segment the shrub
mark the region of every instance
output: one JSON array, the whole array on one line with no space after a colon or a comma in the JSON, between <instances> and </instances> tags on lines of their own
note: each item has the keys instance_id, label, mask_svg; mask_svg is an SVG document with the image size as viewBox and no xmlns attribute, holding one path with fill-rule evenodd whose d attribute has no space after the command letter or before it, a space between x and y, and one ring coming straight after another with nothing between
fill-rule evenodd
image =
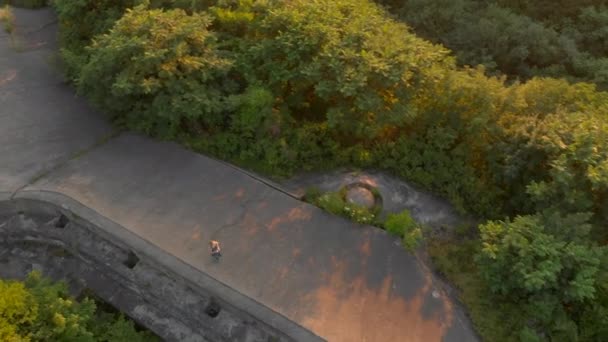
<instances>
[{"instance_id":1,"label":"shrub","mask_svg":"<svg viewBox=\"0 0 608 342\"><path fill-rule=\"evenodd\" d=\"M587 222L590 214L569 215L564 217L554 211L530 216L518 216L513 220L490 222L480 227L482 249L477 259L481 275L497 298L504 301L521 301L528 304L522 308L528 322L526 334L531 336L549 334L551 340L558 339L576 340L579 333L576 321L590 301L594 301L602 293L598 290L601 283L601 261L606 258L606 250L598 247L589 241L589 234L591 227Z\"/></svg>"},{"instance_id":2,"label":"shrub","mask_svg":"<svg viewBox=\"0 0 608 342\"><path fill-rule=\"evenodd\" d=\"M131 128L164 137L175 137L183 130L192 132L213 131L225 126L227 120L226 109L227 83L224 79L232 64L216 50L214 34L206 30L211 21L206 14L187 15L183 10L147 10L140 5L124 15L110 32L97 38L93 45L89 48L90 58L82 70L78 82L79 90L112 115L118 122Z\"/></svg>"},{"instance_id":3,"label":"shrub","mask_svg":"<svg viewBox=\"0 0 608 342\"><path fill-rule=\"evenodd\" d=\"M376 216L370 209L350 203L346 203L343 209L344 215L352 220L361 224L374 224Z\"/></svg>"},{"instance_id":4,"label":"shrub","mask_svg":"<svg viewBox=\"0 0 608 342\"><path fill-rule=\"evenodd\" d=\"M10 7L7 5L2 8L0 8L0 23L2 23L4 30L9 34L13 32L15 23L15 19Z\"/></svg>"},{"instance_id":5,"label":"shrub","mask_svg":"<svg viewBox=\"0 0 608 342\"><path fill-rule=\"evenodd\" d=\"M422 242L422 231L419 226L411 216L409 211L405 210L397 214L390 214L384 224L384 228L390 233L402 238L403 245L410 251L415 249Z\"/></svg>"},{"instance_id":6,"label":"shrub","mask_svg":"<svg viewBox=\"0 0 608 342\"><path fill-rule=\"evenodd\" d=\"M342 216L361 224L376 224L376 218L379 213L373 210L349 202L345 200L345 191L330 192L322 193L316 188L307 189L307 191L304 199L333 214Z\"/></svg>"},{"instance_id":7,"label":"shrub","mask_svg":"<svg viewBox=\"0 0 608 342\"><path fill-rule=\"evenodd\" d=\"M333 214L338 215L343 215L346 203L342 195L338 192L328 192L318 197L316 204L323 209Z\"/></svg>"}]
</instances>

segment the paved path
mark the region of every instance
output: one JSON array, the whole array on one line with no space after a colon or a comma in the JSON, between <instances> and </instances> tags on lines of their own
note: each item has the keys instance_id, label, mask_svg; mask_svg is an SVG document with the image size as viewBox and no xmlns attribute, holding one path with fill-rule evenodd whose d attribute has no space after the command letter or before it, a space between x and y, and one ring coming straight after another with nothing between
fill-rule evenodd
<instances>
[{"instance_id":1,"label":"paved path","mask_svg":"<svg viewBox=\"0 0 608 342\"><path fill-rule=\"evenodd\" d=\"M35 31L23 37L17 52L6 33L0 36L0 190L6 198L41 191L57 192L70 197L172 254L186 263L291 319L329 341L476 341L467 319L453 302L436 287L437 283L412 254L403 250L383 230L357 225L298 201L224 164L184 149L176 144L156 141L130 133L111 136L112 129L99 115L63 83L50 62L54 52L53 25L37 32L35 28L53 20L49 11L18 11L19 23L35 23L21 28L21 32ZM207 241L212 238L221 241L224 255L220 263L213 263L208 254Z\"/></svg>"}]
</instances>

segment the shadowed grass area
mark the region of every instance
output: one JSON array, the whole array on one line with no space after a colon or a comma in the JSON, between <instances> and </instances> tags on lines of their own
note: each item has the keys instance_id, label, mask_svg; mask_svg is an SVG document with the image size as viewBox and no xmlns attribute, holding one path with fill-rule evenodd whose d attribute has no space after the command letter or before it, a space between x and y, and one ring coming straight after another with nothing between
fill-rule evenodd
<instances>
[{"instance_id":1,"label":"shadowed grass area","mask_svg":"<svg viewBox=\"0 0 608 342\"><path fill-rule=\"evenodd\" d=\"M521 308L515 303L500 301L496 300L479 274L478 268L474 258L480 247L479 241L475 239L444 238L431 238L427 240L427 249L435 267L443 276L458 289L458 297L465 305L478 333L484 341L520 341L519 328L524 324L522 320L526 316L521 314Z\"/></svg>"}]
</instances>

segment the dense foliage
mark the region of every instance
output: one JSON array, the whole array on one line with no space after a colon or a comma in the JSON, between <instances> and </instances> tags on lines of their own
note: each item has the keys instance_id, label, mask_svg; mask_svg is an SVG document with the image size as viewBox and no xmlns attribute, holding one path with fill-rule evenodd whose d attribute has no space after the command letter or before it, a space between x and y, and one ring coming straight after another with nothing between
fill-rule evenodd
<instances>
[{"instance_id":1,"label":"dense foliage","mask_svg":"<svg viewBox=\"0 0 608 342\"><path fill-rule=\"evenodd\" d=\"M459 63L484 66L461 69L446 49L423 40L381 8L367 0L305 0L129 1L56 0L61 26L64 59L80 91L109 113L119 124L165 138L178 139L193 148L279 175L305 170L342 165L383 168L449 198L457 208L488 220L462 249L443 249L464 261L460 267L473 281L455 281L462 289L479 331L490 340L608 340L607 324L608 296L606 281L608 229L608 93L596 90L606 82L606 10L602 1L564 2L557 17L540 15L549 2L501 1L449 0L385 2L421 35L453 49ZM323 202L330 210L341 211L338 201L329 197ZM388 228L396 231L407 218L394 218ZM451 277L458 274L451 265L438 259ZM414 226L409 235L413 244L419 239ZM594 82L570 84L569 80L586 80ZM511 328L498 330L498 323ZM529 79L523 84L514 78ZM507 318L496 310L510 313Z\"/></svg>"},{"instance_id":2,"label":"dense foliage","mask_svg":"<svg viewBox=\"0 0 608 342\"><path fill-rule=\"evenodd\" d=\"M483 249L479 256L479 262L481 273L491 290L508 301L525 303L524 310L528 313L530 322L520 333L528 335L550 334L551 340L579 341L579 336L594 337L587 340L601 340L606 326L596 325L579 329L570 317L582 317L587 320L601 322L606 319L589 308L597 297L597 287L604 286L607 277L600 277L600 262L605 250L589 240L590 226L586 223L588 219L587 215L581 214L564 217L557 213L545 213L529 216L518 216L512 222L506 221L490 222L480 227Z\"/></svg>"},{"instance_id":3,"label":"dense foliage","mask_svg":"<svg viewBox=\"0 0 608 342\"><path fill-rule=\"evenodd\" d=\"M562 0L556 1L540 0L377 0L388 7L401 19L413 27L418 34L434 42L442 44L452 50L462 65L473 65L483 64L489 72L506 74L511 78L529 79L534 76L545 76L564 77L570 80L595 82L605 90L608 86L608 5L607 0Z\"/></svg>"},{"instance_id":4,"label":"dense foliage","mask_svg":"<svg viewBox=\"0 0 608 342\"><path fill-rule=\"evenodd\" d=\"M116 119L142 131L159 135L173 137L184 127L194 126L204 129L213 129L222 125L226 99L226 87L224 80L230 68L230 62L219 55L215 47L214 35L205 28L211 23L209 17L204 14L187 15L183 10L177 9L164 12L160 10L148 10L141 6L127 12L109 34L99 37L87 50L91 54L87 63L82 67L78 83L81 90L95 102L115 115Z\"/></svg>"},{"instance_id":5,"label":"dense foliage","mask_svg":"<svg viewBox=\"0 0 608 342\"><path fill-rule=\"evenodd\" d=\"M383 225L386 230L391 233L400 237L405 248L409 250L414 250L421 243L422 237L422 231L420 227L411 216L410 212L406 210L396 214L389 214L389 215Z\"/></svg>"},{"instance_id":6,"label":"dense foliage","mask_svg":"<svg viewBox=\"0 0 608 342\"><path fill-rule=\"evenodd\" d=\"M55 283L33 271L24 282L8 281L0 280L0 340L5 341L140 341L153 341L157 339L150 334L136 331L131 321L126 321L124 317L98 311L94 302L88 298L79 302L69 296L65 283Z\"/></svg>"}]
</instances>

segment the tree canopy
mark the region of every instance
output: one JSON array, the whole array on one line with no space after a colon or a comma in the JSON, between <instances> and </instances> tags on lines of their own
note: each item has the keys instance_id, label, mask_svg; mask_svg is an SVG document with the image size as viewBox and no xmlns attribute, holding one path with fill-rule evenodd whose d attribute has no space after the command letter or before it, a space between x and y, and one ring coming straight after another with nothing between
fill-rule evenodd
<instances>
[{"instance_id":1,"label":"tree canopy","mask_svg":"<svg viewBox=\"0 0 608 342\"><path fill-rule=\"evenodd\" d=\"M65 283L55 283L36 272L32 272L24 282L0 280L0 340L5 341L139 341L153 341L157 339L149 333L136 331L132 322L128 321L124 317L98 311L94 301L87 299L79 302L69 296Z\"/></svg>"}]
</instances>

